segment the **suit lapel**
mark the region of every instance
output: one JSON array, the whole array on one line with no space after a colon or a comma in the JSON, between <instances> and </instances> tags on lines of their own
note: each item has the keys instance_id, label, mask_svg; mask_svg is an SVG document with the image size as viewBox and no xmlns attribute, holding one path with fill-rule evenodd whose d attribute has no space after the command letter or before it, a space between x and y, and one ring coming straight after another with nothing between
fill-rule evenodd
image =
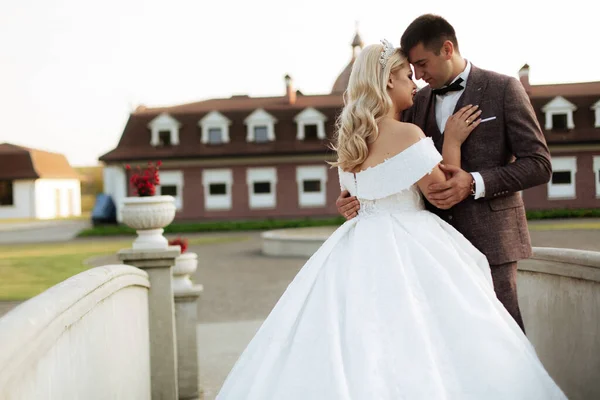
<instances>
[{"instance_id":1,"label":"suit lapel","mask_svg":"<svg viewBox=\"0 0 600 400\"><path fill-rule=\"evenodd\" d=\"M471 64L471 68L465 89L458 101L454 110L455 114L459 109L468 104L475 105L481 105L481 100L487 84L483 71Z\"/></svg>"}]
</instances>

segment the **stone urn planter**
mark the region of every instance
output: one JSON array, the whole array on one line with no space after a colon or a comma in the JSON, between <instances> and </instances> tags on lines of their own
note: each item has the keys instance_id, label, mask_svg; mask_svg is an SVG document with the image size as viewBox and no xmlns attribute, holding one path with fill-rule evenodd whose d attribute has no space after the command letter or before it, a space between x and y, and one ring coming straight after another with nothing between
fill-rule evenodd
<instances>
[{"instance_id":1,"label":"stone urn planter","mask_svg":"<svg viewBox=\"0 0 600 400\"><path fill-rule=\"evenodd\" d=\"M202 285L194 284L189 276L193 275L196 272L198 263L198 256L194 253L186 252L176 258L174 267L173 268L173 289L176 294L182 294L190 292L202 291Z\"/></svg>"},{"instance_id":2,"label":"stone urn planter","mask_svg":"<svg viewBox=\"0 0 600 400\"><path fill-rule=\"evenodd\" d=\"M133 244L133 249L164 249L168 247L168 240L163 236L164 228L174 220L176 210L174 197L170 196L145 196L143 197L126 197L123 202L122 215L123 221L127 226L136 230L138 235Z\"/></svg>"}]
</instances>

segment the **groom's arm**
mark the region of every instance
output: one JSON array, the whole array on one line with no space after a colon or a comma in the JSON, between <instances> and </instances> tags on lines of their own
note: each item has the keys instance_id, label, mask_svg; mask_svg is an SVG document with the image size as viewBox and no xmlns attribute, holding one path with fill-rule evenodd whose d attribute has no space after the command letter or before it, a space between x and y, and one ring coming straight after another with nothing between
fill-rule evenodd
<instances>
[{"instance_id":1,"label":"groom's arm","mask_svg":"<svg viewBox=\"0 0 600 400\"><path fill-rule=\"evenodd\" d=\"M483 180L485 189L485 198L491 198L516 192L539 185L547 183L551 179L552 170L549 150L530 101L521 83L514 78L510 78L505 88L504 103L505 130L510 150L515 157L515 161L506 165L485 170L479 171Z\"/></svg>"}]
</instances>

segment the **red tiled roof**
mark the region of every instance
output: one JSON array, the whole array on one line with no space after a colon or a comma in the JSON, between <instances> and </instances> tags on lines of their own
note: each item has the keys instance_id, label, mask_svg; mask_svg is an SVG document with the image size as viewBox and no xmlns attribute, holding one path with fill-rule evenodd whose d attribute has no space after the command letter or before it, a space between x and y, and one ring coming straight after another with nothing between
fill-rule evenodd
<instances>
[{"instance_id":1,"label":"red tiled roof","mask_svg":"<svg viewBox=\"0 0 600 400\"><path fill-rule=\"evenodd\" d=\"M272 97L264 97L232 96L231 98L219 99L211 99L203 101L167 107L151 108L139 107L134 113L134 115L157 115L163 112L166 112L172 115L186 113L206 113L215 110L222 113L230 111L253 111L259 108L274 110L296 110L300 111L305 108L310 107L316 108L341 107L343 104L341 94L329 94L327 95L298 95L295 104L289 104L286 96Z\"/></svg>"},{"instance_id":2,"label":"red tiled roof","mask_svg":"<svg viewBox=\"0 0 600 400\"><path fill-rule=\"evenodd\" d=\"M69 164L65 156L61 154L32 149L7 143L4 143L0 145L0 179L4 180L27 179L37 179L41 178L50 179L79 179L78 175L75 171Z\"/></svg>"},{"instance_id":3,"label":"red tiled roof","mask_svg":"<svg viewBox=\"0 0 600 400\"><path fill-rule=\"evenodd\" d=\"M561 84L531 85L530 88L530 96L532 99L537 98L552 98L558 96L568 97L571 96L596 96L596 102L600 97L600 81L598 82L593 82L573 83ZM590 106L594 103L593 101Z\"/></svg>"},{"instance_id":4,"label":"red tiled roof","mask_svg":"<svg viewBox=\"0 0 600 400\"><path fill-rule=\"evenodd\" d=\"M320 95L312 96L298 95L295 104L289 104L286 97L272 97L256 98L238 95L228 99L215 99L170 107L154 108L138 108L129 118L118 146L110 152L100 157L100 160L110 162L158 159L203 158L246 156L288 155L295 154L326 153L329 140L296 140L297 128L294 117L309 106L318 110L326 116L325 128L328 139L333 137L337 115L343 105L342 95ZM276 141L267 143L246 143L246 126L243 120L260 107L277 119L275 126ZM201 129L197 123L210 111L218 111L231 121L229 129L230 142L219 145L201 144ZM167 113L178 121L181 125L179 129L179 145L173 146L155 147L150 144L151 135L148 124L161 113Z\"/></svg>"},{"instance_id":5,"label":"red tiled roof","mask_svg":"<svg viewBox=\"0 0 600 400\"><path fill-rule=\"evenodd\" d=\"M140 107L130 116L118 145L114 150L100 157L101 161L116 162L157 159L182 158L210 158L244 156L256 156L327 153L327 141L304 141L296 140L296 124L293 118L306 107L314 107L328 117L325 127L328 139L333 139L336 118L343 106L342 92L324 95L303 95L299 92L295 104L289 104L287 96L263 97L235 96L223 99L213 99L168 107L158 107L152 108ZM587 143L600 141L600 133L598 128L594 128L594 113L590 108L600 97L600 82L589 82L530 86L530 97L543 130L545 118L542 107L556 96L563 96L579 108L574 114L575 130L568 132L544 131L548 143ZM276 141L262 144L246 142L246 126L243 120L254 111L260 107L275 117L279 122L275 125ZM211 111L218 111L231 121L230 132L230 143L219 145L201 144L201 130L197 122ZM176 146L154 147L150 144L150 130L147 123L162 113L168 113L181 124L179 135L180 144ZM338 78L334 87L345 88L351 68L352 61Z\"/></svg>"},{"instance_id":6,"label":"red tiled roof","mask_svg":"<svg viewBox=\"0 0 600 400\"><path fill-rule=\"evenodd\" d=\"M531 86L530 97L533 106L538 120L549 144L575 144L596 143L600 143L600 129L595 127L595 112L590 109L600 98L600 82L590 82L586 83L579 83L548 85L537 85ZM573 104L577 107L573 114L574 129L566 131L548 130L544 130L545 120L545 113L541 110L544 106L557 96L561 96Z\"/></svg>"}]
</instances>

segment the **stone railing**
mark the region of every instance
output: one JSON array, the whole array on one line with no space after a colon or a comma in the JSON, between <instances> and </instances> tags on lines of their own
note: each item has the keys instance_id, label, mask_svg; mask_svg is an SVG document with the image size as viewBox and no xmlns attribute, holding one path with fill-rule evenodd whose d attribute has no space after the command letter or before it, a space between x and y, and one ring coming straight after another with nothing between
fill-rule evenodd
<instances>
[{"instance_id":1,"label":"stone railing","mask_svg":"<svg viewBox=\"0 0 600 400\"><path fill-rule=\"evenodd\" d=\"M66 280L18 306L0 319L0 398L4 400L23 399L150 399L150 366L148 296L149 281L146 273L134 267L122 265L110 265L85 271Z\"/></svg>"},{"instance_id":2,"label":"stone railing","mask_svg":"<svg viewBox=\"0 0 600 400\"><path fill-rule=\"evenodd\" d=\"M530 259L519 262L518 288L520 304L528 336L547 370L565 392L570 400L600 399L600 253L596 252L567 249L545 248L534 248L534 256Z\"/></svg>"}]
</instances>

